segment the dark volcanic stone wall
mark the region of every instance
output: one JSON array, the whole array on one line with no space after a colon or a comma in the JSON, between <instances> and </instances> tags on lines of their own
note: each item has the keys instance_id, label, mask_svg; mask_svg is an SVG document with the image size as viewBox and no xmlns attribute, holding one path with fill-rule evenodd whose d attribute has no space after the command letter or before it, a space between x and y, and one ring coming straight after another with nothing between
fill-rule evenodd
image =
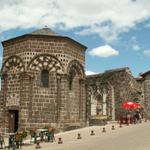
<instances>
[{"instance_id":1,"label":"dark volcanic stone wall","mask_svg":"<svg viewBox=\"0 0 150 150\"><path fill-rule=\"evenodd\" d=\"M57 128L65 128L69 126L85 126L86 119L86 115L85 111L86 107L85 84L84 63L85 59L85 50L86 48L70 38L58 36L36 35L32 35L28 34L3 42L4 51L3 55L2 80L2 96L1 103L3 104L3 108L0 113L4 114L2 118L3 122L1 125L1 129L4 124L7 131L8 131L9 125L8 114L10 110L19 110L19 122L18 120L19 129L24 129L41 128L45 126L53 126ZM42 70L48 70L49 74L49 87L43 87L41 82L41 74ZM13 99L9 106L7 105L7 101L11 101Z\"/></svg>"},{"instance_id":2,"label":"dark volcanic stone wall","mask_svg":"<svg viewBox=\"0 0 150 150\"><path fill-rule=\"evenodd\" d=\"M95 114L93 113L92 115L91 110L92 112L96 111L97 99L97 98L99 94L102 98L101 99L101 104L103 108L105 106L106 108L103 113L106 111L107 118L110 119L118 119L122 111L121 106L124 101L127 101L140 102L141 98L141 89L139 85L133 77L130 72L128 68L123 68L121 69L116 69L107 71L101 74L89 76L87 78L87 86L88 88L87 93L88 113L89 119L90 117L91 116ZM106 107L105 104L104 105L105 102L105 96L106 98ZM92 104L92 105L89 104L93 103ZM103 117L104 114L102 114ZM92 98L91 96L92 94Z\"/></svg>"},{"instance_id":3,"label":"dark volcanic stone wall","mask_svg":"<svg viewBox=\"0 0 150 150\"><path fill-rule=\"evenodd\" d=\"M137 80L141 86L142 88L142 95L143 93L142 97L143 103L142 103L144 107L144 113L145 117L150 118L150 71L146 71L148 72L141 74L141 76Z\"/></svg>"}]
</instances>

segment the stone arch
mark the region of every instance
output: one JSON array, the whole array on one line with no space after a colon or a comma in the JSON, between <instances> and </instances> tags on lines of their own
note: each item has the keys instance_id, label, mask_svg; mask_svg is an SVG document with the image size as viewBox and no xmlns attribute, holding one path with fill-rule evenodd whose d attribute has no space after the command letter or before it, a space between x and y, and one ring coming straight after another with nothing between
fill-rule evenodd
<instances>
[{"instance_id":1,"label":"stone arch","mask_svg":"<svg viewBox=\"0 0 150 150\"><path fill-rule=\"evenodd\" d=\"M84 77L85 76L84 71L84 69L82 65L76 60L72 60L69 64L67 68L68 80L69 84L69 88L71 91L72 87L72 84L75 77L76 76L78 76L80 79Z\"/></svg>"},{"instance_id":2,"label":"stone arch","mask_svg":"<svg viewBox=\"0 0 150 150\"><path fill-rule=\"evenodd\" d=\"M24 72L25 70L25 66L23 61L19 56L15 55L13 56L11 56L8 58L6 60L3 64L2 67L1 72L4 73L8 72L13 66L15 70L13 71Z\"/></svg>"},{"instance_id":3,"label":"stone arch","mask_svg":"<svg viewBox=\"0 0 150 150\"><path fill-rule=\"evenodd\" d=\"M100 93L96 91L94 90L96 89L92 89L91 96L90 94L91 101L90 99L91 104L90 102L91 115L93 116L97 115L101 115L102 109L103 97L102 93Z\"/></svg>"},{"instance_id":4,"label":"stone arch","mask_svg":"<svg viewBox=\"0 0 150 150\"><path fill-rule=\"evenodd\" d=\"M64 71L64 69L62 63L57 59L58 58L54 56L49 54L41 54L36 56L29 62L29 63L27 67L28 70L41 71L43 69L49 70L50 72L55 71L58 73L63 73Z\"/></svg>"},{"instance_id":5,"label":"stone arch","mask_svg":"<svg viewBox=\"0 0 150 150\"><path fill-rule=\"evenodd\" d=\"M67 73L70 74L72 72L76 73L75 72L77 73L82 77L86 76L85 75L84 68L80 63L80 62L76 60L72 60L68 65L67 69Z\"/></svg>"},{"instance_id":6,"label":"stone arch","mask_svg":"<svg viewBox=\"0 0 150 150\"><path fill-rule=\"evenodd\" d=\"M69 108L68 109L69 114L73 114L68 117L72 120L77 120L81 118L83 102L82 99L83 101L84 91L83 93L84 89L84 83L82 79L85 77L84 72L83 66L76 60L72 60L69 64L66 71L67 71L68 79L68 92L69 96L68 101Z\"/></svg>"}]
</instances>

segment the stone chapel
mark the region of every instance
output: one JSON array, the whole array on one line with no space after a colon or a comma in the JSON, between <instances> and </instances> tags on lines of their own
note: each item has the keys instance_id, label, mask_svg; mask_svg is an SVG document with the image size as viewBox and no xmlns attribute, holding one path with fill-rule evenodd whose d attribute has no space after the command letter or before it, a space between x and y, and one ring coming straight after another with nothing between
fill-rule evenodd
<instances>
[{"instance_id":1,"label":"stone chapel","mask_svg":"<svg viewBox=\"0 0 150 150\"><path fill-rule=\"evenodd\" d=\"M45 126L53 126L57 128L63 128L69 126L85 126L86 120L86 114L85 75L84 69L85 59L85 53L86 47L78 42L68 37L59 35L48 28L44 28L28 34L27 34L11 39L2 42L3 48L3 62L1 72L1 76L2 84L1 88L0 115L0 125L2 129L9 132L13 132L24 129L41 128Z\"/></svg>"}]
</instances>

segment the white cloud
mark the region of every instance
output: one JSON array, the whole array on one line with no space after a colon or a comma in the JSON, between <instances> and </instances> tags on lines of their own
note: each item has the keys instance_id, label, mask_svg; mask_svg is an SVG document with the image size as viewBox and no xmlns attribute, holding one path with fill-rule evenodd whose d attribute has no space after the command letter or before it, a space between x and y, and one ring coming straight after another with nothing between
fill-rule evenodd
<instances>
[{"instance_id":1,"label":"white cloud","mask_svg":"<svg viewBox=\"0 0 150 150\"><path fill-rule=\"evenodd\" d=\"M150 28L150 22L145 25L146 28Z\"/></svg>"},{"instance_id":2,"label":"white cloud","mask_svg":"<svg viewBox=\"0 0 150 150\"><path fill-rule=\"evenodd\" d=\"M101 46L93 49L88 53L91 55L100 57L104 57L104 58L108 57L115 56L119 55L119 51L118 51L114 49L110 46L108 45L103 45L105 46Z\"/></svg>"},{"instance_id":3,"label":"white cloud","mask_svg":"<svg viewBox=\"0 0 150 150\"><path fill-rule=\"evenodd\" d=\"M97 73L89 70L86 70L85 74L88 75L92 75Z\"/></svg>"},{"instance_id":4,"label":"white cloud","mask_svg":"<svg viewBox=\"0 0 150 150\"><path fill-rule=\"evenodd\" d=\"M140 47L136 37L134 36L131 37L131 43L132 41L131 45L132 43L132 47L134 51L139 51L140 49Z\"/></svg>"},{"instance_id":5,"label":"white cloud","mask_svg":"<svg viewBox=\"0 0 150 150\"><path fill-rule=\"evenodd\" d=\"M145 50L143 53L144 55L150 57L150 50Z\"/></svg>"},{"instance_id":6,"label":"white cloud","mask_svg":"<svg viewBox=\"0 0 150 150\"><path fill-rule=\"evenodd\" d=\"M134 27L137 23L142 22L150 17L150 0L139 0L135 1L131 0L105 0L107 1L101 0L91 0L93 1L85 0L52 0L0 0L0 31L2 32L10 29L19 28L27 28L36 27L40 28L46 25L53 28L56 26L66 30L71 29L78 27L83 27L78 33L83 34L97 34L103 38L108 42L112 42L112 41L117 39L119 34L123 32L127 32L130 28Z\"/></svg>"},{"instance_id":7,"label":"white cloud","mask_svg":"<svg viewBox=\"0 0 150 150\"><path fill-rule=\"evenodd\" d=\"M140 50L140 46L137 44L133 44L132 47L134 51L139 51Z\"/></svg>"},{"instance_id":8,"label":"white cloud","mask_svg":"<svg viewBox=\"0 0 150 150\"><path fill-rule=\"evenodd\" d=\"M123 29L121 30L117 28L116 27L111 25L112 24L107 24L103 25L92 25L88 28L86 28L81 31L76 32L76 34L83 35L87 35L94 34L94 33L99 35L101 38L106 39L104 40L108 43L110 43L117 40L118 39L118 35L122 32L123 32ZM125 29L124 30L125 32Z\"/></svg>"}]
</instances>

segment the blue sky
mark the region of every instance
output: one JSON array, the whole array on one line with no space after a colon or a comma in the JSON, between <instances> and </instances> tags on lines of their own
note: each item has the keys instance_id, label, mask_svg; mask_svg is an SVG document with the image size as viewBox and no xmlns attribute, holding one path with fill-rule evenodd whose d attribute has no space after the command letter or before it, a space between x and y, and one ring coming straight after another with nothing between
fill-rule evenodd
<instances>
[{"instance_id":1,"label":"blue sky","mask_svg":"<svg viewBox=\"0 0 150 150\"><path fill-rule=\"evenodd\" d=\"M0 40L2 41L20 35L25 34L44 27L47 26L62 35L68 36L74 39L88 47L86 54L86 74L96 73L100 73L110 69L125 67L129 67L134 76L138 76L139 73L144 72L150 70L150 0L106 0L108 1L100 0L91 0L93 1L85 0L75 0L77 1L69 0L0 0ZM0 55L2 59L2 47L0 44Z\"/></svg>"}]
</instances>

